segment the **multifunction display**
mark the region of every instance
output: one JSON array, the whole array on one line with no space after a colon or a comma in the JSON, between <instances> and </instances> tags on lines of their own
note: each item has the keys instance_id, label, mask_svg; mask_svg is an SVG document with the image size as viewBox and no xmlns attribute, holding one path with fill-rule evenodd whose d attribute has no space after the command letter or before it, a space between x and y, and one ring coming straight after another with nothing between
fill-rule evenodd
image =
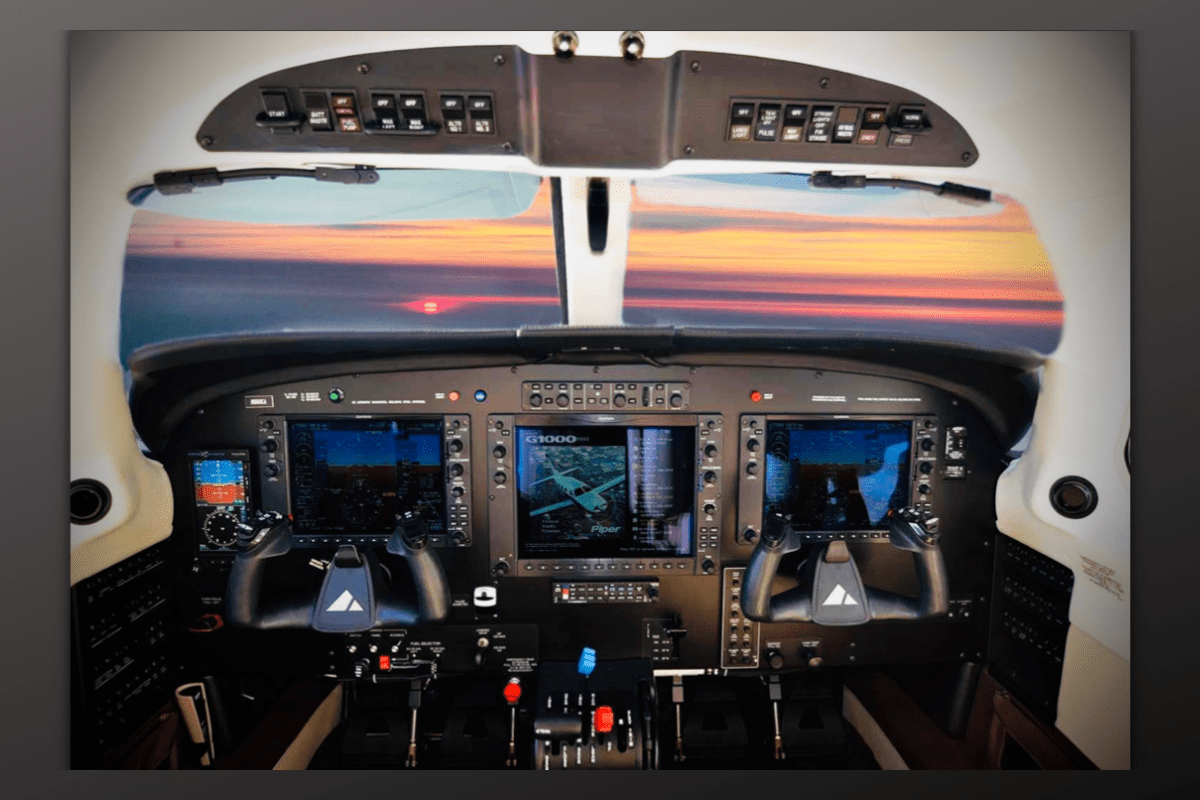
<instances>
[{"instance_id":1,"label":"multifunction display","mask_svg":"<svg viewBox=\"0 0 1200 800\"><path fill-rule=\"evenodd\" d=\"M799 530L832 531L886 529L888 510L908 506L910 495L910 466L912 458L912 421L841 420L773 420L767 422L763 517L779 513L791 516L791 524Z\"/></svg>"},{"instance_id":2,"label":"multifunction display","mask_svg":"<svg viewBox=\"0 0 1200 800\"><path fill-rule=\"evenodd\" d=\"M558 426L516 428L518 551L520 559L675 557L690 556L695 500L695 431L692 427Z\"/></svg>"},{"instance_id":3,"label":"multifunction display","mask_svg":"<svg viewBox=\"0 0 1200 800\"><path fill-rule=\"evenodd\" d=\"M445 532L445 486L443 470L443 421L439 419L293 419L288 422L288 437L293 525L297 533L331 533L388 534L394 529L396 515L413 509L422 515L433 534Z\"/></svg>"},{"instance_id":4,"label":"multifunction display","mask_svg":"<svg viewBox=\"0 0 1200 800\"><path fill-rule=\"evenodd\" d=\"M250 495L249 456L246 450L202 451L190 453L196 525L200 533L199 546L200 552L227 551L236 543L237 526L247 521Z\"/></svg>"}]
</instances>

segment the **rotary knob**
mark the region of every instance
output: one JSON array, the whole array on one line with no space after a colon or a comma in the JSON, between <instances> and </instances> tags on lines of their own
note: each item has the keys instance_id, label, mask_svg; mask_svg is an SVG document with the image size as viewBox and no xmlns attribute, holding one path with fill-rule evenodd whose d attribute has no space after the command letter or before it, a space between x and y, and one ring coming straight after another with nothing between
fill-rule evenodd
<instances>
[{"instance_id":1,"label":"rotary knob","mask_svg":"<svg viewBox=\"0 0 1200 800\"><path fill-rule=\"evenodd\" d=\"M757 452L760 448L760 444L757 440L752 438L747 441L746 446L747 450L751 452Z\"/></svg>"}]
</instances>

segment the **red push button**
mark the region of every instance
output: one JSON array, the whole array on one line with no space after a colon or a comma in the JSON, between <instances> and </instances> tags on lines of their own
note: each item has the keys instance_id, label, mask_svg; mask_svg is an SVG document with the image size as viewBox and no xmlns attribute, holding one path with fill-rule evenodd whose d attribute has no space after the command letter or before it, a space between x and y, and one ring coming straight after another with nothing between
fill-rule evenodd
<instances>
[{"instance_id":1,"label":"red push button","mask_svg":"<svg viewBox=\"0 0 1200 800\"><path fill-rule=\"evenodd\" d=\"M612 708L608 706L601 706L595 710L595 728L598 733L608 733L612 731L614 720L614 714Z\"/></svg>"},{"instance_id":2,"label":"red push button","mask_svg":"<svg viewBox=\"0 0 1200 800\"><path fill-rule=\"evenodd\" d=\"M522 692L520 684L514 680L506 685L503 691L503 694L506 700L510 705L514 705L519 701Z\"/></svg>"},{"instance_id":3,"label":"red push button","mask_svg":"<svg viewBox=\"0 0 1200 800\"><path fill-rule=\"evenodd\" d=\"M379 671L390 671L391 667L391 661L390 656L386 655L379 655Z\"/></svg>"}]
</instances>

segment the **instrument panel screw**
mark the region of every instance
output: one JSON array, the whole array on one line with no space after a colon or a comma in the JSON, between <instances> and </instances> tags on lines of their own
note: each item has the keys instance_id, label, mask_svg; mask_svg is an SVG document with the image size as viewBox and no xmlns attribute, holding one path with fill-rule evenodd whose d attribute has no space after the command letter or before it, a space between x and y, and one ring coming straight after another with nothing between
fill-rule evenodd
<instances>
[{"instance_id":1,"label":"instrument panel screw","mask_svg":"<svg viewBox=\"0 0 1200 800\"><path fill-rule=\"evenodd\" d=\"M203 136L200 140L200 144L204 147L211 147L214 142L213 138L209 136Z\"/></svg>"},{"instance_id":2,"label":"instrument panel screw","mask_svg":"<svg viewBox=\"0 0 1200 800\"><path fill-rule=\"evenodd\" d=\"M501 144L501 148L506 152L510 152L513 150L513 146L511 142L506 141Z\"/></svg>"},{"instance_id":3,"label":"instrument panel screw","mask_svg":"<svg viewBox=\"0 0 1200 800\"><path fill-rule=\"evenodd\" d=\"M357 65L357 70L360 74L365 75L369 73L371 68L366 62L362 62Z\"/></svg>"},{"instance_id":4,"label":"instrument panel screw","mask_svg":"<svg viewBox=\"0 0 1200 800\"><path fill-rule=\"evenodd\" d=\"M969 152L964 152L961 157L964 162L970 161L973 155Z\"/></svg>"},{"instance_id":5,"label":"instrument panel screw","mask_svg":"<svg viewBox=\"0 0 1200 800\"><path fill-rule=\"evenodd\" d=\"M503 66L506 62L504 55L498 54L494 56L493 62L498 66Z\"/></svg>"},{"instance_id":6,"label":"instrument panel screw","mask_svg":"<svg viewBox=\"0 0 1200 800\"><path fill-rule=\"evenodd\" d=\"M699 61L692 61L690 65L691 72L698 73L701 71L701 65Z\"/></svg>"},{"instance_id":7,"label":"instrument panel screw","mask_svg":"<svg viewBox=\"0 0 1200 800\"><path fill-rule=\"evenodd\" d=\"M694 149L690 144L684 147L683 151L685 155L691 155L694 153Z\"/></svg>"},{"instance_id":8,"label":"instrument panel screw","mask_svg":"<svg viewBox=\"0 0 1200 800\"><path fill-rule=\"evenodd\" d=\"M822 77L819 81L820 87L824 89L828 87L830 83L830 79L826 77Z\"/></svg>"}]
</instances>

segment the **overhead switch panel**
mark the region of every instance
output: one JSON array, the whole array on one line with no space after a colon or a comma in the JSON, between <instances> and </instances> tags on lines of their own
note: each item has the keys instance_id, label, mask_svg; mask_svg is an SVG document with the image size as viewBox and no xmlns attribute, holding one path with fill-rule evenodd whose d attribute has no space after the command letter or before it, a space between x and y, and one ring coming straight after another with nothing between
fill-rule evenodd
<instances>
[{"instance_id":1,"label":"overhead switch panel","mask_svg":"<svg viewBox=\"0 0 1200 800\"><path fill-rule=\"evenodd\" d=\"M268 74L234 91L213 109L195 134L198 145L211 152L284 152L362 154L380 153L518 155L542 166L655 169L680 159L798 161L851 164L970 167L979 155L963 127L935 103L902 87L818 66L729 54L681 51L666 58L623 59L618 57L533 55L513 46L469 46L373 53L304 64Z\"/></svg>"}]
</instances>

